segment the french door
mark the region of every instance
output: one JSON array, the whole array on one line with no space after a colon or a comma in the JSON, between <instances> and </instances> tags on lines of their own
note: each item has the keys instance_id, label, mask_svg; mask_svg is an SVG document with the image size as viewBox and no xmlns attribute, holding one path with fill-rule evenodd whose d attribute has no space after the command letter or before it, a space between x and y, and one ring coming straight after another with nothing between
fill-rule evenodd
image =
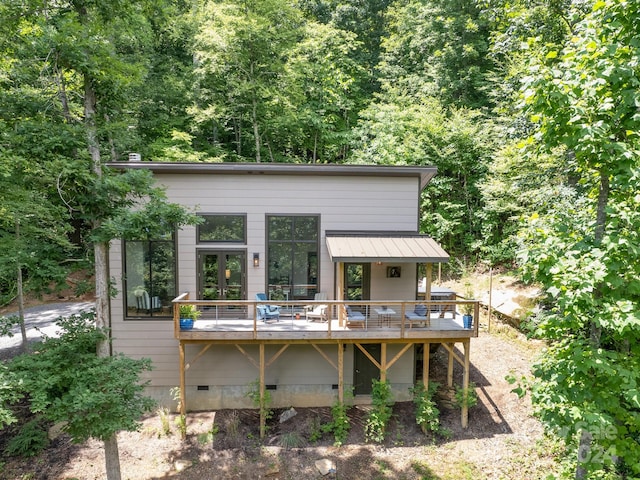
<instances>
[{"instance_id":1,"label":"french door","mask_svg":"<svg viewBox=\"0 0 640 480\"><path fill-rule=\"evenodd\" d=\"M246 300L246 252L239 250L204 250L198 252L198 299L209 300Z\"/></svg>"}]
</instances>

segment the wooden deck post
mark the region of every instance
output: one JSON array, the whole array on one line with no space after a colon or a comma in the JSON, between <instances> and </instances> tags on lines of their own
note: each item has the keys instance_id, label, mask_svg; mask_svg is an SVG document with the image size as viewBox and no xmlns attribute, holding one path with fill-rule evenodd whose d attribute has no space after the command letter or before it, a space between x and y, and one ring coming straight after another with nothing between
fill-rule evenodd
<instances>
[{"instance_id":1,"label":"wooden deck post","mask_svg":"<svg viewBox=\"0 0 640 480\"><path fill-rule=\"evenodd\" d=\"M449 388L453 386L453 370L454 364L453 349L455 345L454 343L447 343L448 347L449 345L448 352L449 350L448 359L447 382Z\"/></svg>"},{"instance_id":2,"label":"wooden deck post","mask_svg":"<svg viewBox=\"0 0 640 480\"><path fill-rule=\"evenodd\" d=\"M463 391L466 399L468 398L469 380L470 358L470 339L463 340L464 354L464 361L463 384ZM466 402L464 402L462 407L461 416L461 421L462 427L466 429L468 426L468 406Z\"/></svg>"},{"instance_id":3,"label":"wooden deck post","mask_svg":"<svg viewBox=\"0 0 640 480\"><path fill-rule=\"evenodd\" d=\"M344 344L338 341L338 400L341 405L344 401Z\"/></svg>"},{"instance_id":4,"label":"wooden deck post","mask_svg":"<svg viewBox=\"0 0 640 480\"><path fill-rule=\"evenodd\" d=\"M429 385L429 377L430 355L430 343L424 343L423 346L423 371L422 369L423 384L426 391L428 391Z\"/></svg>"},{"instance_id":5,"label":"wooden deck post","mask_svg":"<svg viewBox=\"0 0 640 480\"><path fill-rule=\"evenodd\" d=\"M260 405L260 437L263 439L266 433L265 402L265 346L262 341L259 346L259 371Z\"/></svg>"},{"instance_id":6,"label":"wooden deck post","mask_svg":"<svg viewBox=\"0 0 640 480\"><path fill-rule=\"evenodd\" d=\"M179 342L179 360L180 382L180 415L182 420L186 422L186 392L185 369L185 347L183 342ZM182 429L182 440L186 440L186 429Z\"/></svg>"},{"instance_id":7,"label":"wooden deck post","mask_svg":"<svg viewBox=\"0 0 640 480\"><path fill-rule=\"evenodd\" d=\"M381 352L380 375L380 379L381 383L386 381L387 369L387 343L381 343Z\"/></svg>"}]
</instances>

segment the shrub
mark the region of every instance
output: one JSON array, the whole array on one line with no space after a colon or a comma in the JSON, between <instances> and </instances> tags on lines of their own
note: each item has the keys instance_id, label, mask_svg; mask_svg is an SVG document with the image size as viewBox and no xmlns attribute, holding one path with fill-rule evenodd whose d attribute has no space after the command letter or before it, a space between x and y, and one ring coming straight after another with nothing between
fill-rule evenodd
<instances>
[{"instance_id":1,"label":"shrub","mask_svg":"<svg viewBox=\"0 0 640 480\"><path fill-rule=\"evenodd\" d=\"M419 383L412 387L411 391L416 409L416 422L425 434L427 431L436 432L440 431L439 416L440 412L433 398L439 386L438 382L430 382L427 390L423 383Z\"/></svg>"},{"instance_id":2,"label":"shrub","mask_svg":"<svg viewBox=\"0 0 640 480\"><path fill-rule=\"evenodd\" d=\"M380 444L384 441L387 431L387 427L392 415L392 407L393 403L391 389L390 385L388 381L380 381L373 378L372 385L372 404L373 408L367 417L365 425L365 437L367 441L372 441Z\"/></svg>"},{"instance_id":3,"label":"shrub","mask_svg":"<svg viewBox=\"0 0 640 480\"><path fill-rule=\"evenodd\" d=\"M332 422L325 424L322 428L324 432L333 433L334 437L334 446L338 447L344 444L347 440L350 429L350 424L347 413L349 406L342 402L336 400L331 409L332 415Z\"/></svg>"},{"instance_id":4,"label":"shrub","mask_svg":"<svg viewBox=\"0 0 640 480\"><path fill-rule=\"evenodd\" d=\"M48 446L48 436L45 423L42 417L38 416L23 425L17 434L8 443L4 453L10 456L15 456L30 457L38 454Z\"/></svg>"}]
</instances>

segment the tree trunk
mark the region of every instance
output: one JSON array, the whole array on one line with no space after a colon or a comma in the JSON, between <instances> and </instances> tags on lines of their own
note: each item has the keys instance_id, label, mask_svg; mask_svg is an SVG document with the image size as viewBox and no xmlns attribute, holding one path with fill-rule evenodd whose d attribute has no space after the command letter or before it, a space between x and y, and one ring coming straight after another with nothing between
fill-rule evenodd
<instances>
[{"instance_id":1,"label":"tree trunk","mask_svg":"<svg viewBox=\"0 0 640 480\"><path fill-rule=\"evenodd\" d=\"M594 236L594 242L596 246L600 245L604 236L606 225L606 211L610 187L608 171L604 166L600 171L600 183L597 209L596 226ZM578 460L575 475L575 480L583 480L587 478L588 472L584 465L591 458L591 454L593 435L588 431L583 429L580 433L580 438L578 450ZM592 349L596 350L600 348L601 342L602 328L594 321L589 322L589 338ZM596 305L601 295L601 289L596 287L593 294Z\"/></svg>"},{"instance_id":2,"label":"tree trunk","mask_svg":"<svg viewBox=\"0 0 640 480\"><path fill-rule=\"evenodd\" d=\"M117 434L113 434L113 436L104 442L106 469L107 479L112 480L121 480L121 471L119 459L119 455L117 438Z\"/></svg>"},{"instance_id":3,"label":"tree trunk","mask_svg":"<svg viewBox=\"0 0 640 480\"><path fill-rule=\"evenodd\" d=\"M109 297L110 293L108 267L108 242L95 242L94 249L96 296L95 306L96 310L96 327L101 328L108 328L110 323ZM91 164L92 172L99 181L103 174L102 165L95 121L96 105L96 94L90 77L85 75L84 87L85 91L84 108L88 147L91 158ZM106 473L108 480L121 480L117 438L115 434L110 438L104 441ZM109 337L97 344L97 356L102 357L110 356L110 332ZM98 229L101 223L100 219L93 219L92 229Z\"/></svg>"},{"instance_id":4,"label":"tree trunk","mask_svg":"<svg viewBox=\"0 0 640 480\"><path fill-rule=\"evenodd\" d=\"M17 294L19 314L19 322L22 340L21 349L23 353L28 351L28 342L25 323L24 300L22 267L20 262L20 258L18 258L17 265ZM19 244L20 241L20 225L19 221L16 221L16 239Z\"/></svg>"},{"instance_id":5,"label":"tree trunk","mask_svg":"<svg viewBox=\"0 0 640 480\"><path fill-rule=\"evenodd\" d=\"M261 156L260 149L261 143L260 139L259 128L257 120L257 102L254 97L252 107L252 121L254 133L256 153L256 162L261 164Z\"/></svg>"}]
</instances>

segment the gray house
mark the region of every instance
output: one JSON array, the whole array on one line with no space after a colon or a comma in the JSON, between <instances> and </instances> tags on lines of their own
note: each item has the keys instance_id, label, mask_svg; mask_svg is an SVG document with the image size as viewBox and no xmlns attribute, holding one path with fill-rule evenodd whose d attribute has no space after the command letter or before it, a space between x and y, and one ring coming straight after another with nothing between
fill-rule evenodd
<instances>
[{"instance_id":1,"label":"gray house","mask_svg":"<svg viewBox=\"0 0 640 480\"><path fill-rule=\"evenodd\" d=\"M465 329L458 308L463 303L450 291L431 287L431 265L450 259L434 240L418 233L420 195L437 171L432 167L266 164L184 164L145 162L125 162L110 165L118 169L150 169L171 200L194 210L204 218L202 224L177 231L171 237L140 241L113 241L108 264L118 292L111 303L114 350L130 356L152 358L154 369L149 375L149 393L165 405L175 405L171 390L181 386L182 407L189 410L253 407L245 395L251 383L257 381L262 391L269 389L275 406L326 406L352 390L356 404L369 402L372 378L389 380L396 400L409 400L409 388L417 381L428 382L429 344L442 343L450 352L449 383L454 359L464 365L463 387L468 384L470 338L477 336L477 324ZM202 313L192 329L180 328L179 306L193 304ZM463 345L463 356L454 352L455 343ZM419 280L426 276L428 284L419 291Z\"/></svg>"}]
</instances>

